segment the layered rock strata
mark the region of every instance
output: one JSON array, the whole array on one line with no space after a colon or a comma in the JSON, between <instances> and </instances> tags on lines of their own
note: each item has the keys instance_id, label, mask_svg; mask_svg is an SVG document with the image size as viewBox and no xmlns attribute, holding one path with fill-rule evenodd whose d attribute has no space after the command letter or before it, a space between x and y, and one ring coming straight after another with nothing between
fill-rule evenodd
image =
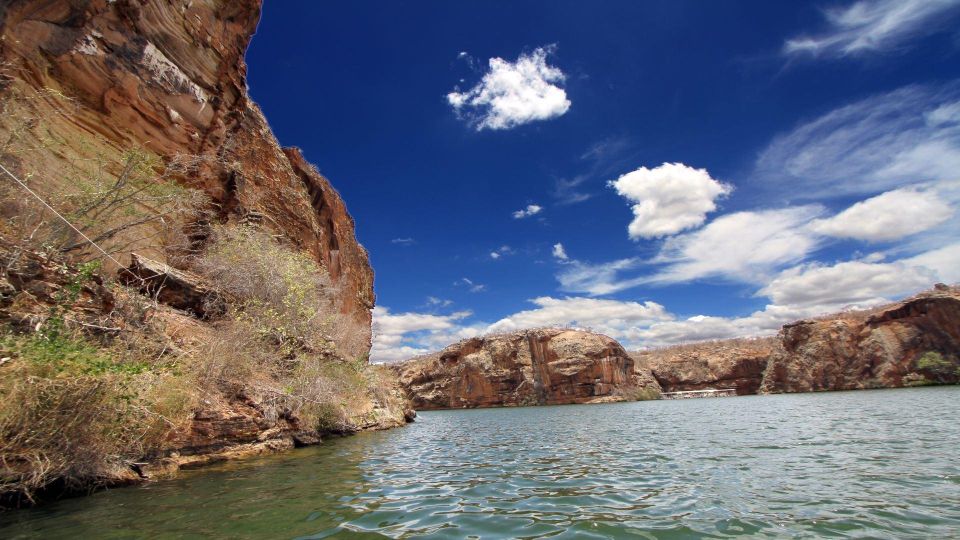
<instances>
[{"instance_id":1,"label":"layered rock strata","mask_svg":"<svg viewBox=\"0 0 960 540\"><path fill-rule=\"evenodd\" d=\"M649 370L665 392L689 391L711 389L734 389L737 395L755 394L760 387L770 354L776 344L773 338L727 340L671 347L650 351L631 352L638 369Z\"/></svg>"},{"instance_id":2,"label":"layered rock strata","mask_svg":"<svg viewBox=\"0 0 960 540\"><path fill-rule=\"evenodd\" d=\"M633 360L617 341L606 336L582 331L558 329L539 329L506 334L468 339L448 347L437 354L403 363L395 366L415 408L424 409L562 404L625 400L637 389L649 388L655 392L659 391L656 380L635 372Z\"/></svg>"},{"instance_id":3,"label":"layered rock strata","mask_svg":"<svg viewBox=\"0 0 960 540\"><path fill-rule=\"evenodd\" d=\"M305 160L297 148L282 148L247 91L244 55L260 16L260 0L197 0L185 3L162 0L11 0L0 7L0 102L7 113L0 123L0 133L35 138L22 144L29 150L4 154L4 163L15 172L32 178L40 190L54 193L69 167L86 159L119 157L127 150L140 147L168 162L188 163L177 178L185 185L203 190L215 202L216 218L223 222L254 221L310 255L336 282L342 313L369 328L374 300L373 275L365 249L355 239L354 223L336 189ZM150 258L165 262L156 245L140 243L136 248ZM30 125L13 125L20 118L29 118ZM23 114L10 114L17 107Z\"/></svg>"},{"instance_id":4,"label":"layered rock strata","mask_svg":"<svg viewBox=\"0 0 960 540\"><path fill-rule=\"evenodd\" d=\"M927 382L958 383L960 377L960 288L939 285L932 290L882 308L862 313L842 314L815 320L804 320L785 325L779 335L778 345L772 353L760 389L761 393L800 392L898 387ZM927 355L940 360L935 364L921 361Z\"/></svg>"}]
</instances>

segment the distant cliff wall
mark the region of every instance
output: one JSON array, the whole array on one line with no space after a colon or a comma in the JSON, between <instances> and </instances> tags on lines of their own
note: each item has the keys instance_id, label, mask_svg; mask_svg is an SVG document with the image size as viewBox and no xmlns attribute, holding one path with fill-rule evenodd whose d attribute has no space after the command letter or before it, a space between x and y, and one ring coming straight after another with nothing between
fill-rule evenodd
<instances>
[{"instance_id":1,"label":"distant cliff wall","mask_svg":"<svg viewBox=\"0 0 960 540\"><path fill-rule=\"evenodd\" d=\"M659 387L652 377L634 372L634 362L618 342L606 336L581 331L557 329L540 329L465 340L448 347L436 355L409 361L395 366L415 408L430 409L560 404L626 400L648 388L647 395L654 396L659 393Z\"/></svg>"},{"instance_id":2,"label":"distant cliff wall","mask_svg":"<svg viewBox=\"0 0 960 540\"><path fill-rule=\"evenodd\" d=\"M805 320L783 326L778 344L772 353L760 389L761 393L799 392L894 387L928 383L955 383L960 381L960 289L940 286L935 289L883 308L859 315L843 314L816 320Z\"/></svg>"}]
</instances>

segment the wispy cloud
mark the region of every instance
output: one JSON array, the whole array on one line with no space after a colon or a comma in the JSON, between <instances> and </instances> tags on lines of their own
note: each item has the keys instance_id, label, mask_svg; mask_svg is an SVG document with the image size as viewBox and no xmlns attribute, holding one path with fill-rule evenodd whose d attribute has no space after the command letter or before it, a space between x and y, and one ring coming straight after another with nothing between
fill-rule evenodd
<instances>
[{"instance_id":1,"label":"wispy cloud","mask_svg":"<svg viewBox=\"0 0 960 540\"><path fill-rule=\"evenodd\" d=\"M507 245L504 245L488 253L491 259L497 260L504 256L508 255L512 255L514 252L513 248Z\"/></svg>"},{"instance_id":2,"label":"wispy cloud","mask_svg":"<svg viewBox=\"0 0 960 540\"><path fill-rule=\"evenodd\" d=\"M416 243L414 239L409 237L402 238L393 238L390 243L404 246L408 246L412 245Z\"/></svg>"},{"instance_id":3,"label":"wispy cloud","mask_svg":"<svg viewBox=\"0 0 960 540\"><path fill-rule=\"evenodd\" d=\"M751 283L762 282L782 266L803 260L818 247L817 238L805 227L812 219L822 214L823 210L818 204L773 210L737 212L719 217L700 230L667 239L654 262L667 264L648 279L648 283L671 283L686 282L706 278L718 278L731 281Z\"/></svg>"},{"instance_id":4,"label":"wispy cloud","mask_svg":"<svg viewBox=\"0 0 960 540\"><path fill-rule=\"evenodd\" d=\"M560 69L547 63L547 57L556 50L556 46L538 47L528 54L521 54L515 63L497 57L489 59L489 68L480 82L464 92L457 88L446 96L448 102L457 114L478 130L488 129L495 130L509 129L532 122L561 116L569 110L571 102L562 86L566 76Z\"/></svg>"},{"instance_id":5,"label":"wispy cloud","mask_svg":"<svg viewBox=\"0 0 960 540\"><path fill-rule=\"evenodd\" d=\"M575 293L583 293L594 296L614 293L640 285L648 277L644 276L628 278L624 276L624 272L636 270L644 265L641 258L625 258L608 262L594 263L572 260L559 271L556 277L560 284L560 290Z\"/></svg>"},{"instance_id":6,"label":"wispy cloud","mask_svg":"<svg viewBox=\"0 0 960 540\"><path fill-rule=\"evenodd\" d=\"M512 213L512 217L515 219L522 219L538 214L543 211L543 207L539 205L535 204L529 204L523 209L517 210Z\"/></svg>"},{"instance_id":7,"label":"wispy cloud","mask_svg":"<svg viewBox=\"0 0 960 540\"><path fill-rule=\"evenodd\" d=\"M669 238L663 243L657 256L647 260L635 257L600 263L590 263L573 260L556 274L562 291L583 293L595 296L615 293L642 285L682 283L711 278L734 282L761 283L783 267L802 261L819 246L817 235L807 227L811 220L820 215L824 209L815 205L753 212L739 212L719 217L701 229Z\"/></svg>"},{"instance_id":8,"label":"wispy cloud","mask_svg":"<svg viewBox=\"0 0 960 540\"><path fill-rule=\"evenodd\" d=\"M829 236L874 242L893 241L928 230L948 220L955 212L944 196L935 189L923 189L913 187L893 190L857 203L833 217L812 222L811 229L815 232Z\"/></svg>"},{"instance_id":9,"label":"wispy cloud","mask_svg":"<svg viewBox=\"0 0 960 540\"><path fill-rule=\"evenodd\" d=\"M814 57L840 58L871 53L879 53L905 47L911 40L951 28L950 23L955 17L960 1L956 0L861 0L840 8L825 9L823 13L827 28L819 34L791 38L784 43L783 53L790 56L807 55Z\"/></svg>"},{"instance_id":10,"label":"wispy cloud","mask_svg":"<svg viewBox=\"0 0 960 540\"><path fill-rule=\"evenodd\" d=\"M453 304L453 301L448 299L442 299L438 297L428 296L426 300L426 305L429 307L447 307Z\"/></svg>"},{"instance_id":11,"label":"wispy cloud","mask_svg":"<svg viewBox=\"0 0 960 540\"><path fill-rule=\"evenodd\" d=\"M873 194L890 189L933 180L956 179L960 166L960 80L944 86L908 86L840 107L775 138L759 155L752 178L754 183L782 196L811 199L856 194Z\"/></svg>"},{"instance_id":12,"label":"wispy cloud","mask_svg":"<svg viewBox=\"0 0 960 540\"><path fill-rule=\"evenodd\" d=\"M567 205L579 203L590 199L595 195L583 189L586 183L600 179L608 179L610 175L625 168L626 164L625 154L630 145L628 139L621 137L611 137L592 144L578 159L580 167L584 167L579 174L555 178L553 194L559 205Z\"/></svg>"},{"instance_id":13,"label":"wispy cloud","mask_svg":"<svg viewBox=\"0 0 960 540\"><path fill-rule=\"evenodd\" d=\"M475 293L482 292L486 290L486 285L484 284L478 283L466 277L464 277L454 282L454 286L464 286L471 292Z\"/></svg>"}]
</instances>

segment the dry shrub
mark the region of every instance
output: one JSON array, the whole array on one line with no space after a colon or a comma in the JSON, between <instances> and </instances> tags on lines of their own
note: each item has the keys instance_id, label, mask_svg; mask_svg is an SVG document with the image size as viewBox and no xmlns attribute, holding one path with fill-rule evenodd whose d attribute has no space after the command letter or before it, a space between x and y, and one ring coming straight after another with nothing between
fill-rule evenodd
<instances>
[{"instance_id":1,"label":"dry shrub","mask_svg":"<svg viewBox=\"0 0 960 540\"><path fill-rule=\"evenodd\" d=\"M273 343L280 355L293 356L299 351L324 352L333 347L339 355L347 358L356 357L356 351L366 351L370 336L368 328L340 312L338 291L326 271L305 253L282 244L263 231L251 226L215 227L208 250L193 261L193 269L206 276L233 305L233 318L247 325L250 330Z\"/></svg>"},{"instance_id":2,"label":"dry shrub","mask_svg":"<svg viewBox=\"0 0 960 540\"><path fill-rule=\"evenodd\" d=\"M661 393L654 386L638 386L633 385L629 386L618 386L614 391L612 395L622 397L628 401L636 401L657 400L661 398Z\"/></svg>"},{"instance_id":3,"label":"dry shrub","mask_svg":"<svg viewBox=\"0 0 960 540\"><path fill-rule=\"evenodd\" d=\"M751 337L708 340L649 348L636 352L636 354L649 355L654 357L685 356L695 356L715 354L719 351L749 353L765 353L770 351L779 339L775 336L763 336L761 337Z\"/></svg>"},{"instance_id":4,"label":"dry shrub","mask_svg":"<svg viewBox=\"0 0 960 540\"><path fill-rule=\"evenodd\" d=\"M351 431L353 417L370 399L371 388L378 380L367 377L365 357L349 358L343 351L355 346L346 337L364 333L350 319L340 315L337 304L337 292L325 270L305 254L282 244L261 230L249 226L215 227L206 252L194 260L193 268L216 286L229 305L227 318L218 322L209 353L203 355L195 368L202 387L231 396L258 395L263 403L299 420L303 427L323 431Z\"/></svg>"},{"instance_id":5,"label":"dry shrub","mask_svg":"<svg viewBox=\"0 0 960 540\"><path fill-rule=\"evenodd\" d=\"M209 198L200 191L184 187L180 181L194 159L179 155L166 162L143 148L132 147L118 152L99 136L70 136L58 132L59 127L73 124L71 120L54 116L73 116L77 107L71 98L52 90L24 93L18 90L9 94L0 103L3 118L0 122L0 162L70 222L71 226L8 177L0 185L0 229L15 244L67 254L76 262L98 258L103 255L77 232L74 227L112 254L125 254L132 250L158 247L171 258L193 249L190 230L210 206ZM57 112L43 112L38 102L57 103Z\"/></svg>"}]
</instances>

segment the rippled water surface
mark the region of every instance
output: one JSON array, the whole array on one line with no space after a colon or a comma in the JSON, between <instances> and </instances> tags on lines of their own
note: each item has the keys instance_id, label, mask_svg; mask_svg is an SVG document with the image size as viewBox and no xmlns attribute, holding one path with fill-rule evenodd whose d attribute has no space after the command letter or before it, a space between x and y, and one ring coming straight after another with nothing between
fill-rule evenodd
<instances>
[{"instance_id":1,"label":"rippled water surface","mask_svg":"<svg viewBox=\"0 0 960 540\"><path fill-rule=\"evenodd\" d=\"M0 514L0 538L330 538L392 537L469 538L713 538L740 535L764 537L960 538L960 387L933 388L549 407L426 412L411 427L330 441L319 447L187 473L177 479L140 488L117 489L32 510Z\"/></svg>"}]
</instances>

